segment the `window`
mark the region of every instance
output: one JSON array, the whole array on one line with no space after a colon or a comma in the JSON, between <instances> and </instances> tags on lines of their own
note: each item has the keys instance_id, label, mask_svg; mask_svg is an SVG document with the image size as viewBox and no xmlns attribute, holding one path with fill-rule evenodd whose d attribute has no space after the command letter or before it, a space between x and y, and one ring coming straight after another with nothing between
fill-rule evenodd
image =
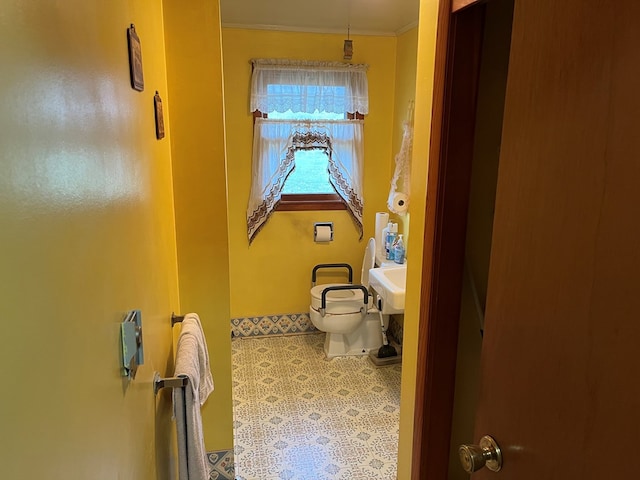
<instances>
[{"instance_id":1,"label":"window","mask_svg":"<svg viewBox=\"0 0 640 480\"><path fill-rule=\"evenodd\" d=\"M321 149L300 149L295 151L295 168L286 180L282 190L282 194L332 194L336 192L330 182L328 171L328 156L325 150Z\"/></svg>"},{"instance_id":2,"label":"window","mask_svg":"<svg viewBox=\"0 0 640 480\"><path fill-rule=\"evenodd\" d=\"M289 211L306 210L343 210L347 208L337 194L330 180L329 171L329 155L326 148L299 148L294 151L294 168L287 177L282 188L280 201L275 210ZM271 111L266 118L282 120L344 120L347 116L343 113L314 112L310 113L299 112L295 113L290 109L286 112Z\"/></svg>"},{"instance_id":3,"label":"window","mask_svg":"<svg viewBox=\"0 0 640 480\"><path fill-rule=\"evenodd\" d=\"M250 106L255 118L251 193L247 213L248 236L250 243L274 210L345 209L351 214L362 235L363 116L368 112L366 65L357 65L279 60L253 60L252 88Z\"/></svg>"},{"instance_id":4,"label":"window","mask_svg":"<svg viewBox=\"0 0 640 480\"><path fill-rule=\"evenodd\" d=\"M323 149L297 149L294 155L295 167L285 181L281 193L281 197L276 209L282 211L318 210L345 210L346 206L336 193L329 176L329 158L327 152Z\"/></svg>"}]
</instances>

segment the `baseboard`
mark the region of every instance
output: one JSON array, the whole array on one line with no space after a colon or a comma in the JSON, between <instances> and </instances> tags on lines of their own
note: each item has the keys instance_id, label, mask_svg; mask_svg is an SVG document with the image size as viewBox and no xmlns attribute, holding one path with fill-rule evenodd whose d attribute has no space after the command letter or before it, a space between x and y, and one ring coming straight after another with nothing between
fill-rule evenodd
<instances>
[{"instance_id":1,"label":"baseboard","mask_svg":"<svg viewBox=\"0 0 640 480\"><path fill-rule=\"evenodd\" d=\"M240 317L231 319L231 334L233 338L242 337L250 337L274 335L283 335L313 333L319 332L311 323L308 312L298 313L274 315L267 315L252 317ZM394 338L401 345L403 342L403 315L398 316L392 315L389 323L388 334Z\"/></svg>"},{"instance_id":2,"label":"baseboard","mask_svg":"<svg viewBox=\"0 0 640 480\"><path fill-rule=\"evenodd\" d=\"M255 317L243 317L231 319L231 333L234 338L239 337L251 337L273 335L309 333L318 331L311 322L308 313L300 313L276 315L270 315Z\"/></svg>"},{"instance_id":3,"label":"baseboard","mask_svg":"<svg viewBox=\"0 0 640 480\"><path fill-rule=\"evenodd\" d=\"M217 451L207 452L207 457L210 473L209 480L235 480L234 455L233 450L223 450L221 451Z\"/></svg>"}]
</instances>

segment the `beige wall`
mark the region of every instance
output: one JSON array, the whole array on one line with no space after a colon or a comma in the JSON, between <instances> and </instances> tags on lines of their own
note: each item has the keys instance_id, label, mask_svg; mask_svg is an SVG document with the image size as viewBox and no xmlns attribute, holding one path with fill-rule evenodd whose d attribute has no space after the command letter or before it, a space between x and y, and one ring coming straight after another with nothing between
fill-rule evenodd
<instances>
[{"instance_id":1,"label":"beige wall","mask_svg":"<svg viewBox=\"0 0 640 480\"><path fill-rule=\"evenodd\" d=\"M3 367L0 406L0 477L10 479L33 479L42 477L70 480L156 480L170 477L172 457L170 442L173 429L168 391L155 398L152 387L153 371L168 374L173 359L170 311L179 311L170 150L170 136L156 141L152 99L156 90L167 100L162 14L159 2L144 0L133 2L105 2L70 0L55 2L10 0L3 2L0 18L0 56L3 60L0 78L0 226L3 339L0 361ZM121 378L120 323L129 309L142 310L145 361L133 382ZM130 87L126 28L134 22L142 43L145 90L139 93Z\"/></svg>"}]
</instances>

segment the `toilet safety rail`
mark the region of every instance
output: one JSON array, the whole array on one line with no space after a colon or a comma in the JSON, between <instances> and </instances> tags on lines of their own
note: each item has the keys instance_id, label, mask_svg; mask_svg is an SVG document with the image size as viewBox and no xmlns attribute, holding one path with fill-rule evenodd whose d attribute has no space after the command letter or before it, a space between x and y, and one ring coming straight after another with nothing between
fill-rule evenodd
<instances>
[{"instance_id":1,"label":"toilet safety rail","mask_svg":"<svg viewBox=\"0 0 640 480\"><path fill-rule=\"evenodd\" d=\"M312 286L315 286L316 281L317 271L322 268L348 268L348 283L353 283L353 270L350 264L344 263L332 263L330 264L319 264L314 267L312 271Z\"/></svg>"},{"instance_id":2,"label":"toilet safety rail","mask_svg":"<svg viewBox=\"0 0 640 480\"><path fill-rule=\"evenodd\" d=\"M326 313L326 299L328 291L345 290L362 290L364 294L364 299L363 301L364 305L361 311L363 314L366 313L366 308L368 305L369 295L369 291L362 285L337 285L333 286L326 287L322 292L321 297L321 308L317 310L323 318Z\"/></svg>"}]
</instances>

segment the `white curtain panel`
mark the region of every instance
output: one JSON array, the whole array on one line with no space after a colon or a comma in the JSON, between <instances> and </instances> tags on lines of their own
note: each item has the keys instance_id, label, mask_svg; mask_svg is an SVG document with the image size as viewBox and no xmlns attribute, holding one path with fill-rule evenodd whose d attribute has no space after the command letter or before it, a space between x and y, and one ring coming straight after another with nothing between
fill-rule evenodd
<instances>
[{"instance_id":1,"label":"white curtain panel","mask_svg":"<svg viewBox=\"0 0 640 480\"><path fill-rule=\"evenodd\" d=\"M320 148L325 150L329 157L329 178L337 193L342 199L355 222L361 238L363 233L362 221L363 205L363 164L364 159L363 120L345 120L299 121L264 119L257 118L254 127L254 137L251 191L247 211L247 226L250 244L273 212L281 197L281 193L285 180L294 167L296 149L304 148Z\"/></svg>"},{"instance_id":2,"label":"white curtain panel","mask_svg":"<svg viewBox=\"0 0 640 480\"><path fill-rule=\"evenodd\" d=\"M331 151L329 161L329 175L330 181L338 194L342 199L355 222L361 239L363 235L363 211L364 145L364 122L360 120L352 120L348 121L335 121L324 124L330 132L331 144Z\"/></svg>"},{"instance_id":3,"label":"white curtain panel","mask_svg":"<svg viewBox=\"0 0 640 480\"><path fill-rule=\"evenodd\" d=\"M368 114L368 85L366 73L368 66L364 64L348 64L336 62L316 62L274 59L255 59L251 61L253 66L250 107L251 112L258 110L264 113L276 111L281 112L287 111L312 113L316 111L334 113L358 112L362 114Z\"/></svg>"}]
</instances>

